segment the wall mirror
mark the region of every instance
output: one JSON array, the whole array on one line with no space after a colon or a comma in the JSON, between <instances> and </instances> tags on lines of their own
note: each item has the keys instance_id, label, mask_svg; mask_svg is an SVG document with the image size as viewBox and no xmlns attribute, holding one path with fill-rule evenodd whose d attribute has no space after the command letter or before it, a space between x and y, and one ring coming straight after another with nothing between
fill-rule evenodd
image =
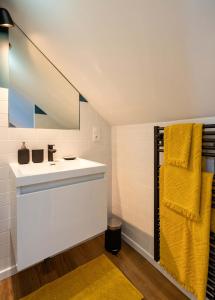
<instances>
[{"instance_id":1,"label":"wall mirror","mask_svg":"<svg viewBox=\"0 0 215 300\"><path fill-rule=\"evenodd\" d=\"M9 31L9 41L10 45L9 56L9 127L34 128L72 129L79 129L80 125L80 108L79 93L71 84L51 63L24 34L16 26Z\"/></svg>"}]
</instances>

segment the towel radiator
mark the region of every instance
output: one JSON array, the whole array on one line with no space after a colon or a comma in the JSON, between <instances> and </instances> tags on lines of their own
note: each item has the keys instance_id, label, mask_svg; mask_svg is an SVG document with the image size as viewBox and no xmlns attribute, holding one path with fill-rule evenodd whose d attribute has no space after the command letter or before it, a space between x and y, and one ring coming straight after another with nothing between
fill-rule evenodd
<instances>
[{"instance_id":1,"label":"towel radiator","mask_svg":"<svg viewBox=\"0 0 215 300\"><path fill-rule=\"evenodd\" d=\"M160 259L160 229L159 206L159 171L161 158L160 154L164 151L164 143L163 139L164 133L164 127L155 126L154 129L154 260L158 262ZM208 272L207 293L207 298L210 300L215 299L215 233L211 232L210 235L210 245L209 268ZM205 157L215 159L215 124L205 124L203 126L202 149L202 155ZM215 208L215 178L214 176L212 191L212 208Z\"/></svg>"}]
</instances>

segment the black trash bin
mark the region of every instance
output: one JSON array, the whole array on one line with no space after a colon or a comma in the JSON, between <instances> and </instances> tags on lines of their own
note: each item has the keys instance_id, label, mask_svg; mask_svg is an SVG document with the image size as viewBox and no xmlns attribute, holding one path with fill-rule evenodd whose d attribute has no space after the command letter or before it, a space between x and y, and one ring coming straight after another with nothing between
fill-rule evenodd
<instances>
[{"instance_id":1,"label":"black trash bin","mask_svg":"<svg viewBox=\"0 0 215 300\"><path fill-rule=\"evenodd\" d=\"M121 230L122 224L121 220L115 217L114 217L110 219L109 220L108 224L108 228L105 232L105 249L115 255L120 251L121 247Z\"/></svg>"}]
</instances>

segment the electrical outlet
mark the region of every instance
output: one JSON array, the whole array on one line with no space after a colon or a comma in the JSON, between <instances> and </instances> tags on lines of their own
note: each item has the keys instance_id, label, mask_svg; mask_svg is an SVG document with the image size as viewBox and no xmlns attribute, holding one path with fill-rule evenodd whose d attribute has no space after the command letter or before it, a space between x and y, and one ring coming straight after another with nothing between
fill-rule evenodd
<instances>
[{"instance_id":1,"label":"electrical outlet","mask_svg":"<svg viewBox=\"0 0 215 300\"><path fill-rule=\"evenodd\" d=\"M96 127L93 127L92 136L92 138L93 142L97 142L100 141L101 136L100 132L100 128Z\"/></svg>"}]
</instances>

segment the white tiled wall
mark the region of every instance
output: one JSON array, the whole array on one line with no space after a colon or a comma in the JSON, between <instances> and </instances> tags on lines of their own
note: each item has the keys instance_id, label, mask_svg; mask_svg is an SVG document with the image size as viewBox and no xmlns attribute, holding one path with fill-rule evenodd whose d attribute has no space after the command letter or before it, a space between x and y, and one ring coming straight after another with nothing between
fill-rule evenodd
<instances>
[{"instance_id":1,"label":"white tiled wall","mask_svg":"<svg viewBox=\"0 0 215 300\"><path fill-rule=\"evenodd\" d=\"M10 241L10 203L9 172L8 162L17 161L17 151L20 147L22 141L25 141L29 149L35 149L40 148L47 149L48 144L54 144L57 151L55 155L56 158L60 158L65 155L72 155L108 164L108 169L107 178L109 186L109 206L110 208L111 188L111 131L110 127L93 109L88 103L81 103L81 110L80 114L81 118L81 130L60 130L38 129L20 129L8 128L7 101L7 89L0 89L0 279L4 277L6 274L5 270L13 265ZM92 128L95 126L99 127L101 131L101 140L98 142L92 142ZM47 151L45 151L45 160L47 157Z\"/></svg>"},{"instance_id":2,"label":"white tiled wall","mask_svg":"<svg viewBox=\"0 0 215 300\"><path fill-rule=\"evenodd\" d=\"M8 89L0 87L0 127L7 127L8 125Z\"/></svg>"},{"instance_id":3,"label":"white tiled wall","mask_svg":"<svg viewBox=\"0 0 215 300\"><path fill-rule=\"evenodd\" d=\"M121 126L114 126L112 129L112 210L114 214L119 216L124 220L123 231L128 237L132 241L142 249L152 256L153 256L153 249L154 245L153 240L153 232L154 220L153 216L154 208L154 196L153 183L154 177L153 173L154 163L153 151L154 147L153 140L153 129L154 125L164 126L170 123L165 123L151 124L145 124ZM192 122L215 123L215 117L213 118L206 118L189 120L175 121L176 122Z\"/></svg>"}]
</instances>

